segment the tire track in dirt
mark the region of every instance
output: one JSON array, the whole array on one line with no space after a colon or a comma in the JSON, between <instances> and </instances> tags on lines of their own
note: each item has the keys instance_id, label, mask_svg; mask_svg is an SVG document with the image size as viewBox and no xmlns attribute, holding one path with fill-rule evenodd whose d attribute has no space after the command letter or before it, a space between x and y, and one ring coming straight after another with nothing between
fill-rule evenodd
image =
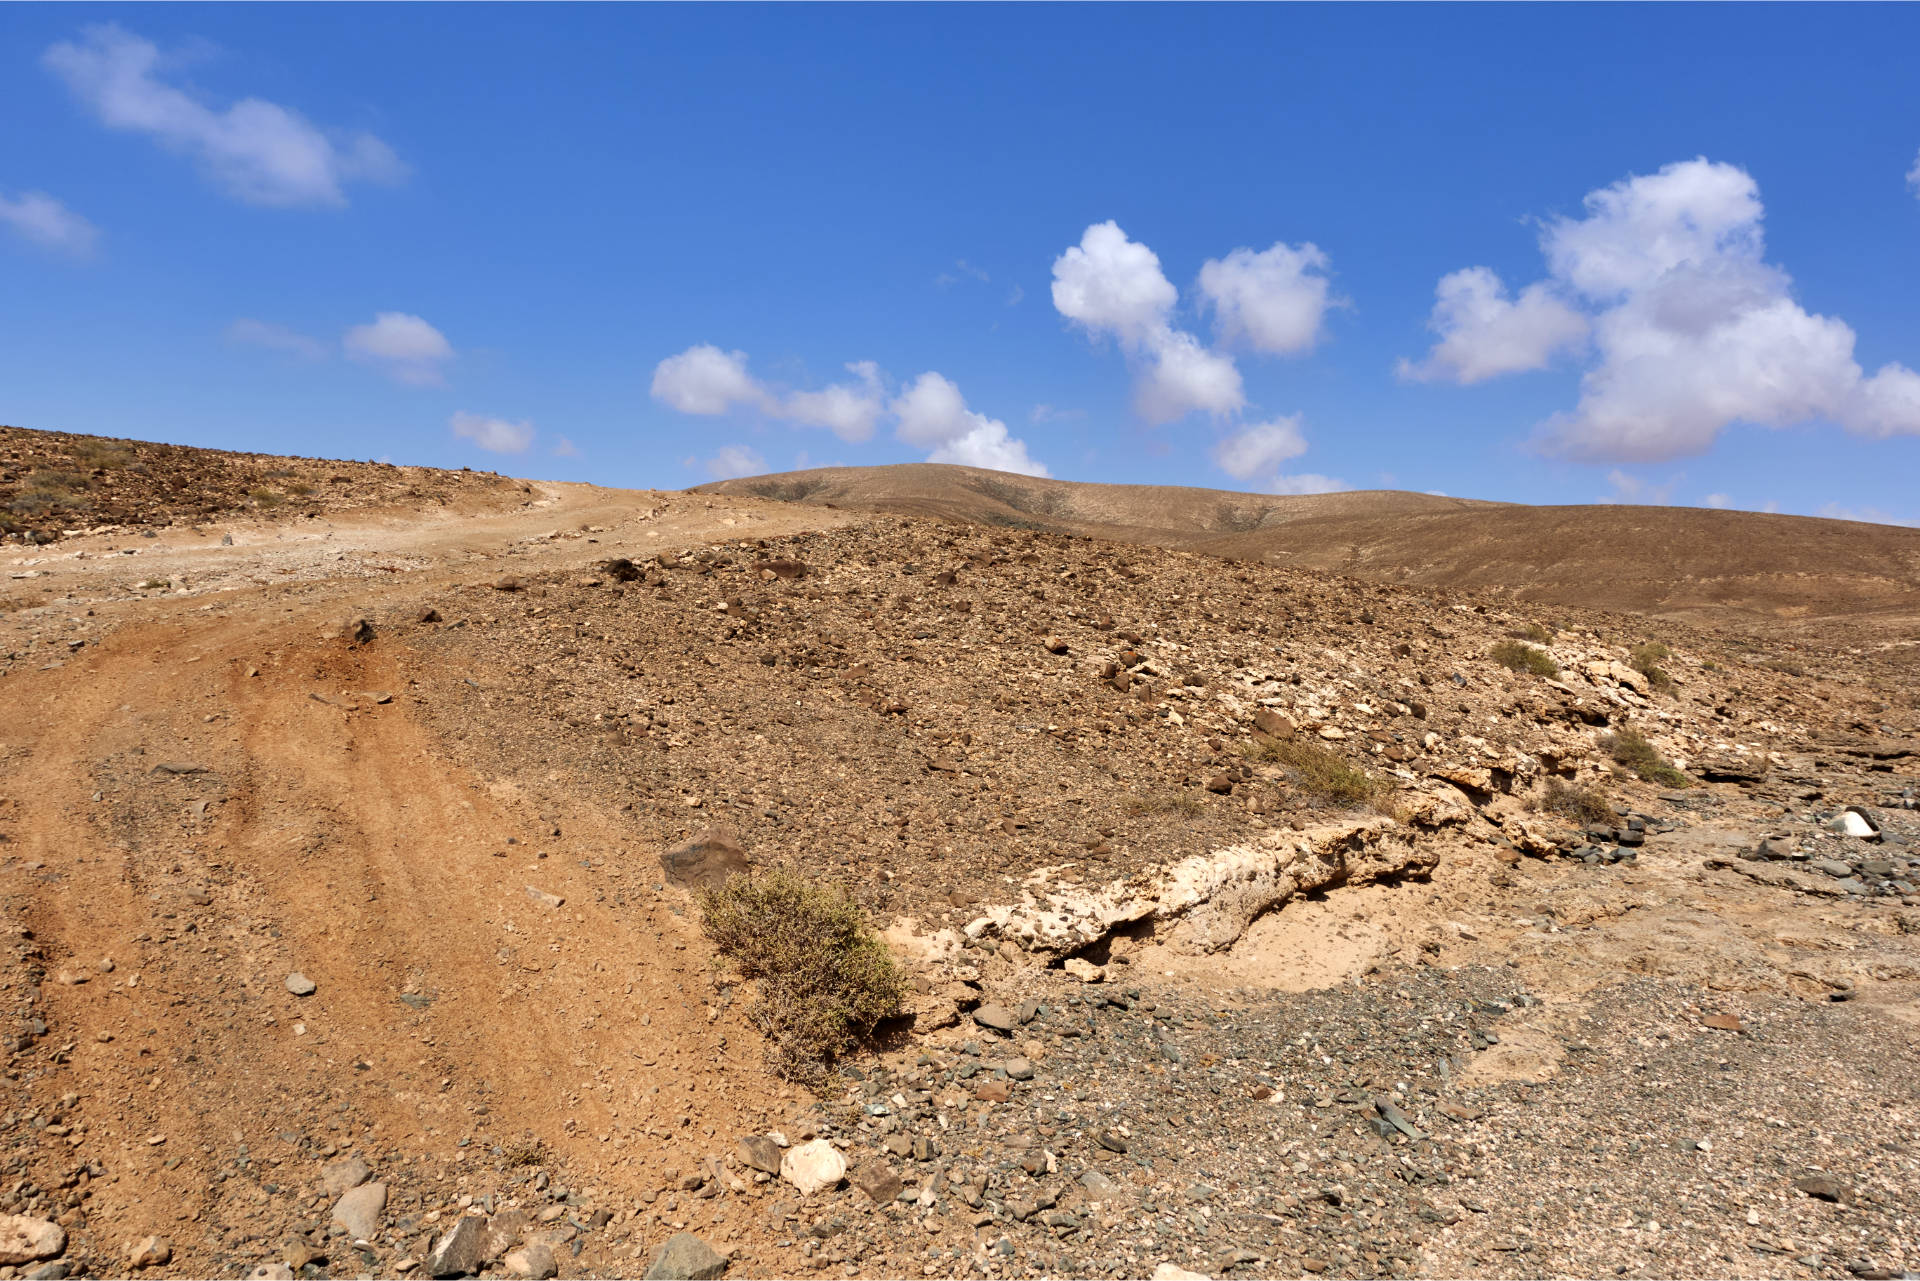
<instances>
[{"instance_id":1,"label":"tire track in dirt","mask_svg":"<svg viewBox=\"0 0 1920 1281\"><path fill-rule=\"evenodd\" d=\"M14 924L32 930L49 978L39 990L51 1042L73 1047L20 1082L71 1128L59 1157L99 1164L69 1254L121 1261L127 1239L153 1231L173 1241L175 1273L219 1271L268 1225L325 1224L316 1161L337 1151L360 1150L394 1186L389 1219L443 1200L503 1144L542 1143L549 1168L627 1205L795 1102L762 1072L756 1037L714 994L704 944L675 891L655 892L654 850L631 848L618 820L557 785L535 800L514 784L478 779L443 755L415 711L437 674L404 670L399 647L321 638L344 611L388 620L448 587L444 570L336 585L295 600L271 588L121 607L128 620L59 667L0 683L12 841L2 883ZM578 538L544 560L611 554ZM299 999L283 983L294 970L319 987ZM551 832L556 797L565 808L563 841ZM528 885L565 900L553 908L528 895ZM526 531L489 517L494 536ZM551 509L521 518L551 529Z\"/></svg>"}]
</instances>

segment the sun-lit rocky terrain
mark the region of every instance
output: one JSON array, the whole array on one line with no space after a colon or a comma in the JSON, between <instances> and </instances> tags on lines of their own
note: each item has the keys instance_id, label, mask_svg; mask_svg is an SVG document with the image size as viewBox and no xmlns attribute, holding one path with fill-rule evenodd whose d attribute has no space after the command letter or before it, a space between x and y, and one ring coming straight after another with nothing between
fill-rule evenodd
<instances>
[{"instance_id":1,"label":"sun-lit rocky terrain","mask_svg":"<svg viewBox=\"0 0 1920 1281\"><path fill-rule=\"evenodd\" d=\"M1077 534L1191 550L1281 567L1327 570L1362 579L1435 591L1468 588L1521 605L1596 608L1706 624L1751 635L1837 639L1869 632L1879 641L1911 637L1920 623L1920 529L1765 513L1623 504L1545 507L1383 491L1279 496L1166 486L1110 485L1032 478L951 465L832 468L716 482L699 489L853 509L945 517L1012 528Z\"/></svg>"},{"instance_id":2,"label":"sun-lit rocky terrain","mask_svg":"<svg viewBox=\"0 0 1920 1281\"><path fill-rule=\"evenodd\" d=\"M1920 1269L1920 637L1903 621L1920 583L1905 532L1814 520L1775 574L1751 527L1611 509L1555 509L1560 528L1667 530L1657 567L1616 541L1610 578L1577 592L1579 566L1541 570L1536 510L1402 495L1232 500L1239 517L1091 491L993 514L928 499L926 468L864 474L859 495L774 478L676 494L194 451L5 429L0 447L11 524L0 550L0 1016L9 1089L0 1146L0 1276L1677 1276L1895 1277ZM844 886L881 930L911 983L904 1013L814 1081L772 1072L750 982L714 955L687 872L710 852ZM1381 553L1411 520L1430 549L1421 565ZM1359 523L1382 532L1344 562L1331 551Z\"/></svg>"}]
</instances>

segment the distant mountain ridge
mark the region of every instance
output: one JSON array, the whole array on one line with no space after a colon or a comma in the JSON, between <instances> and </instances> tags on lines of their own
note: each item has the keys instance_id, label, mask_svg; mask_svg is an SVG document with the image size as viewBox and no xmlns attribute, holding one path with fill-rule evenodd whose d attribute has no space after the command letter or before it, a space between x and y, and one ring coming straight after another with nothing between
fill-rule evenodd
<instances>
[{"instance_id":1,"label":"distant mountain ridge","mask_svg":"<svg viewBox=\"0 0 1920 1281\"><path fill-rule=\"evenodd\" d=\"M1920 626L1920 530L1817 518L1709 509L1613 505L1539 507L1396 491L1353 491L1309 496L1279 496L1171 486L1115 485L1027 477L953 465L923 463L873 467L826 468L715 482L695 490L1086 535L1326 571L1425 588L1498 592L1522 602L1586 607L1776 630L1844 622L1869 630L1876 641Z\"/></svg>"}]
</instances>

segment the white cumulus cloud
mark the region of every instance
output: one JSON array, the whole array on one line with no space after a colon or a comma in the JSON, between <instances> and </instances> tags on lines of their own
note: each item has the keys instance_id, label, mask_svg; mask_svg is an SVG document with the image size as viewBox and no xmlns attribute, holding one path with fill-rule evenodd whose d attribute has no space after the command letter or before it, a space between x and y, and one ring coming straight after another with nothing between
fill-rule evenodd
<instances>
[{"instance_id":1,"label":"white cumulus cloud","mask_svg":"<svg viewBox=\"0 0 1920 1281\"><path fill-rule=\"evenodd\" d=\"M1733 504L1731 496L1723 492L1716 492L1706 495L1703 501L1704 505L1709 508L1723 510L1732 508Z\"/></svg>"},{"instance_id":2,"label":"white cumulus cloud","mask_svg":"<svg viewBox=\"0 0 1920 1281\"><path fill-rule=\"evenodd\" d=\"M904 442L919 447L933 447L965 434L976 426L979 416L969 411L957 385L936 372L929 371L923 374L905 389L890 407L897 419L896 436Z\"/></svg>"},{"instance_id":3,"label":"white cumulus cloud","mask_svg":"<svg viewBox=\"0 0 1920 1281\"><path fill-rule=\"evenodd\" d=\"M155 44L111 23L86 27L78 40L54 44L42 60L107 127L147 134L166 147L192 157L216 183L238 199L266 206L343 205L345 185L358 181L395 182L407 171L388 144L369 133L319 128L291 109L259 98L242 98L221 110L161 77L167 61Z\"/></svg>"},{"instance_id":4,"label":"white cumulus cloud","mask_svg":"<svg viewBox=\"0 0 1920 1281\"><path fill-rule=\"evenodd\" d=\"M776 415L806 426L825 427L842 440L855 444L871 438L884 407L884 390L878 365L872 361L850 362L846 367L858 380L851 384L831 384L817 391L799 391L787 395Z\"/></svg>"},{"instance_id":5,"label":"white cumulus cloud","mask_svg":"<svg viewBox=\"0 0 1920 1281\"><path fill-rule=\"evenodd\" d=\"M741 351L726 352L711 344L700 344L658 362L651 385L651 396L680 412L701 415L721 415L739 404L768 409L772 399L747 370L747 355Z\"/></svg>"},{"instance_id":6,"label":"white cumulus cloud","mask_svg":"<svg viewBox=\"0 0 1920 1281\"><path fill-rule=\"evenodd\" d=\"M1204 262L1199 275L1200 291L1213 308L1217 338L1223 345L1237 345L1271 355L1289 355L1310 350L1322 336L1325 315L1331 304L1327 254L1311 243L1294 246L1278 243L1258 254L1249 248L1235 249L1223 258Z\"/></svg>"},{"instance_id":7,"label":"white cumulus cloud","mask_svg":"<svg viewBox=\"0 0 1920 1281\"><path fill-rule=\"evenodd\" d=\"M1196 409L1218 416L1229 416L1242 410L1246 403L1241 375L1231 358L1205 347L1190 333L1169 328L1155 335L1137 373L1135 404L1137 410L1150 425L1175 421Z\"/></svg>"},{"instance_id":8,"label":"white cumulus cloud","mask_svg":"<svg viewBox=\"0 0 1920 1281\"><path fill-rule=\"evenodd\" d=\"M943 443L930 454L928 461L963 465L992 470L1042 477L1049 476L1048 468L1029 457L1024 441L1010 437L1003 421L988 419L956 439Z\"/></svg>"},{"instance_id":9,"label":"white cumulus cloud","mask_svg":"<svg viewBox=\"0 0 1920 1281\"><path fill-rule=\"evenodd\" d=\"M91 255L98 237L98 229L84 217L68 208L57 199L42 191L27 191L12 199L0 193L0 222L25 239L42 248L82 258Z\"/></svg>"},{"instance_id":10,"label":"white cumulus cloud","mask_svg":"<svg viewBox=\"0 0 1920 1281\"><path fill-rule=\"evenodd\" d=\"M1841 319L1809 313L1794 298L1788 273L1764 261L1763 208L1757 184L1743 169L1699 158L1621 181L1586 196L1584 216L1548 222L1540 233L1549 279L1522 291L1516 309L1529 298L1570 335L1574 327L1556 304L1577 304L1588 323L1591 351L1577 406L1542 423L1536 438L1545 451L1585 462L1652 462L1700 454L1732 423L1779 427L1823 419L1867 437L1920 434L1920 373L1891 362L1869 376L1854 359L1855 333ZM1519 343L1496 278L1487 273L1495 292L1477 294L1498 324L1448 331L1425 363L1412 369L1460 381L1541 366L1563 343Z\"/></svg>"},{"instance_id":11,"label":"white cumulus cloud","mask_svg":"<svg viewBox=\"0 0 1920 1281\"><path fill-rule=\"evenodd\" d=\"M225 332L227 341L240 345L259 347L311 361L324 360L330 353L330 346L321 340L279 325L252 318L241 318L234 321Z\"/></svg>"},{"instance_id":12,"label":"white cumulus cloud","mask_svg":"<svg viewBox=\"0 0 1920 1281\"><path fill-rule=\"evenodd\" d=\"M1162 272L1157 255L1145 245L1131 240L1112 220L1087 227L1080 243L1065 250L1053 265L1052 299L1058 312L1093 332L1113 334L1124 344L1145 345L1165 324L1178 298L1177 290Z\"/></svg>"},{"instance_id":13,"label":"white cumulus cloud","mask_svg":"<svg viewBox=\"0 0 1920 1281\"><path fill-rule=\"evenodd\" d=\"M449 420L450 429L456 437L470 440L484 450L499 453L523 453L530 447L536 434L531 421L522 420L517 422L462 411L454 413Z\"/></svg>"},{"instance_id":14,"label":"white cumulus cloud","mask_svg":"<svg viewBox=\"0 0 1920 1281\"><path fill-rule=\"evenodd\" d=\"M1046 476L1045 466L1031 458L1023 441L1010 435L1004 422L970 410L955 383L934 371L925 372L888 401L888 378L874 361L857 361L845 365L854 381L832 384L820 389L776 393L750 374L747 354L702 344L658 362L652 385L652 397L683 413L717 416L737 407L749 407L774 420L804 427L824 427L849 444L870 440L883 418L892 416L897 439L930 452L929 460ZM754 453L752 468L732 474L744 475L765 470L764 459ZM722 450L723 459L740 457ZM722 460L708 461L710 471Z\"/></svg>"},{"instance_id":15,"label":"white cumulus cloud","mask_svg":"<svg viewBox=\"0 0 1920 1281\"><path fill-rule=\"evenodd\" d=\"M1589 327L1585 315L1555 295L1553 287L1543 282L1532 284L1513 299L1495 272L1482 266L1453 272L1440 280L1429 327L1441 337L1424 362L1399 361L1399 376L1416 380L1447 380L1469 385L1497 375L1543 368L1558 351L1576 348L1585 341Z\"/></svg>"},{"instance_id":16,"label":"white cumulus cloud","mask_svg":"<svg viewBox=\"0 0 1920 1281\"><path fill-rule=\"evenodd\" d=\"M1079 244L1066 249L1053 264L1052 296L1056 311L1094 335L1112 336L1119 342L1135 372L1135 406L1151 425L1174 421L1195 410L1228 416L1246 405L1241 377L1231 358L1207 348L1191 334L1173 327L1170 318L1179 293L1162 272L1158 258L1148 246L1129 239L1113 220L1087 227Z\"/></svg>"},{"instance_id":17,"label":"white cumulus cloud","mask_svg":"<svg viewBox=\"0 0 1920 1281\"><path fill-rule=\"evenodd\" d=\"M1277 473L1282 464L1307 452L1308 444L1300 428L1301 418L1296 415L1250 425L1221 441L1214 449L1214 461L1225 473L1245 481L1262 473Z\"/></svg>"},{"instance_id":18,"label":"white cumulus cloud","mask_svg":"<svg viewBox=\"0 0 1920 1281\"><path fill-rule=\"evenodd\" d=\"M397 312L380 312L372 323L349 328L342 337L342 346L349 358L380 369L400 382L413 385L436 386L444 384L444 367L455 355L453 347L441 332L419 316Z\"/></svg>"},{"instance_id":19,"label":"white cumulus cloud","mask_svg":"<svg viewBox=\"0 0 1920 1281\"><path fill-rule=\"evenodd\" d=\"M1029 457L1024 441L1011 437L1004 422L970 410L956 384L938 373L928 370L908 385L889 407L896 418L895 435L904 443L932 450L928 461L961 464L1036 476L1048 476L1047 468Z\"/></svg>"},{"instance_id":20,"label":"white cumulus cloud","mask_svg":"<svg viewBox=\"0 0 1920 1281\"><path fill-rule=\"evenodd\" d=\"M735 444L722 447L713 457L706 460L704 465L708 473L716 479L728 479L763 474L766 469L765 459L759 452L747 446Z\"/></svg>"}]
</instances>

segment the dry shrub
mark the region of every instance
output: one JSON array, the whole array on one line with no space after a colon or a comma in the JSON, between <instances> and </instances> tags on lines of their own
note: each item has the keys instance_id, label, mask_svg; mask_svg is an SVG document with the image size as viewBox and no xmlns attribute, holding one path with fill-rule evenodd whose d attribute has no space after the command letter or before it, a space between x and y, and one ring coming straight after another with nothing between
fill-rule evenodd
<instances>
[{"instance_id":1,"label":"dry shrub","mask_svg":"<svg viewBox=\"0 0 1920 1281\"><path fill-rule=\"evenodd\" d=\"M545 1164L548 1159L547 1150L542 1140L528 1138L517 1140L511 1140L502 1145L501 1158L505 1168L534 1167Z\"/></svg>"},{"instance_id":2,"label":"dry shrub","mask_svg":"<svg viewBox=\"0 0 1920 1281\"><path fill-rule=\"evenodd\" d=\"M259 506L263 508L275 508L282 502L282 495L275 491L264 488L257 488L249 491L249 497Z\"/></svg>"},{"instance_id":3,"label":"dry shrub","mask_svg":"<svg viewBox=\"0 0 1920 1281\"><path fill-rule=\"evenodd\" d=\"M788 870L777 868L736 876L700 896L706 933L721 955L731 960L746 978L759 981L760 992L749 1016L772 1043L775 1068L792 1079L819 1080L825 1065L869 1035L876 1023L899 1011L906 985L890 953L856 903L841 888L816 885Z\"/></svg>"},{"instance_id":4,"label":"dry shrub","mask_svg":"<svg viewBox=\"0 0 1920 1281\"><path fill-rule=\"evenodd\" d=\"M1649 641L1633 648L1630 653L1630 666L1643 675L1654 690L1660 692L1671 692L1675 687L1675 681L1658 665L1660 661L1671 657L1671 651L1663 642Z\"/></svg>"},{"instance_id":5,"label":"dry shrub","mask_svg":"<svg viewBox=\"0 0 1920 1281\"><path fill-rule=\"evenodd\" d=\"M1526 672L1544 677L1552 677L1559 672L1557 664L1550 655L1535 646L1510 640L1498 643L1489 654L1492 660L1516 672Z\"/></svg>"},{"instance_id":6,"label":"dry shrub","mask_svg":"<svg viewBox=\"0 0 1920 1281\"><path fill-rule=\"evenodd\" d=\"M1630 770L1642 780L1677 787L1689 786L1691 779L1668 760L1639 732L1629 727L1604 737L1602 743L1614 761Z\"/></svg>"},{"instance_id":7,"label":"dry shrub","mask_svg":"<svg viewBox=\"0 0 1920 1281\"><path fill-rule=\"evenodd\" d=\"M1188 817L1198 816L1203 810L1203 802L1199 797L1189 792L1172 792L1168 791L1127 797L1123 803L1123 808L1127 814L1134 817L1149 815L1175 813Z\"/></svg>"},{"instance_id":8,"label":"dry shrub","mask_svg":"<svg viewBox=\"0 0 1920 1281\"><path fill-rule=\"evenodd\" d=\"M1603 796L1594 790L1569 784L1556 778L1548 781L1542 795L1534 802L1534 808L1540 811L1554 814L1586 824L1612 824L1616 816L1610 802Z\"/></svg>"},{"instance_id":9,"label":"dry shrub","mask_svg":"<svg viewBox=\"0 0 1920 1281\"><path fill-rule=\"evenodd\" d=\"M1353 766L1337 753L1308 740L1277 740L1269 739L1254 748L1254 758L1283 765L1295 786L1310 798L1328 803L1383 806L1391 793L1391 785Z\"/></svg>"},{"instance_id":10,"label":"dry shrub","mask_svg":"<svg viewBox=\"0 0 1920 1281\"><path fill-rule=\"evenodd\" d=\"M1509 634L1518 639L1541 645L1551 644L1555 635L1552 630L1537 622L1529 622L1523 627L1517 628Z\"/></svg>"},{"instance_id":11,"label":"dry shrub","mask_svg":"<svg viewBox=\"0 0 1920 1281\"><path fill-rule=\"evenodd\" d=\"M75 445L72 451L73 457L78 464L89 468L112 469L124 466L131 461L132 455L125 445L105 440L83 440Z\"/></svg>"},{"instance_id":12,"label":"dry shrub","mask_svg":"<svg viewBox=\"0 0 1920 1281\"><path fill-rule=\"evenodd\" d=\"M90 478L73 472L54 469L38 469L29 474L20 485L18 494L8 503L8 510L14 514L29 517L38 517L60 512L85 510L92 505L87 493L90 487Z\"/></svg>"}]
</instances>

